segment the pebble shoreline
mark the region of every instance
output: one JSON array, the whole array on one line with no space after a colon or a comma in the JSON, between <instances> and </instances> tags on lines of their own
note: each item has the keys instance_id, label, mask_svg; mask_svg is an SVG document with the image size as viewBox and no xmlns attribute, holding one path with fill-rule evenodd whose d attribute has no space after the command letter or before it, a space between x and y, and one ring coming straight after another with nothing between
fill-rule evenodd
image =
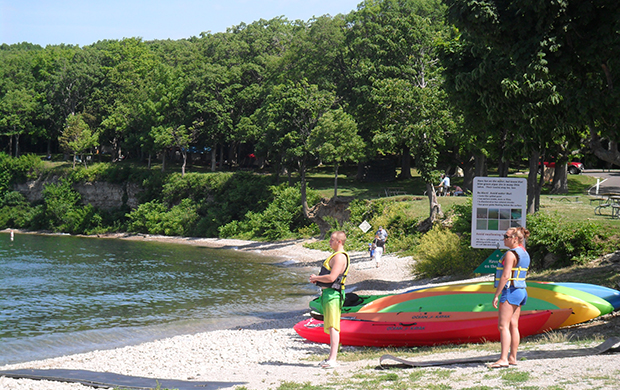
<instances>
[{"instance_id":1,"label":"pebble shoreline","mask_svg":"<svg viewBox=\"0 0 620 390\"><path fill-rule=\"evenodd\" d=\"M305 311L292 311L277 318L222 330L173 337L137 345L4 366L0 370L27 368L40 369L63 368L115 373L124 375L168 379L223 382L230 384L221 389L234 389L243 386L252 390L275 389L284 382L311 383L316 385L337 382L346 384L346 379L360 373L377 376L378 360L365 360L345 363L340 367L327 373L316 364L328 354L328 346L308 342L294 333L293 325L306 317ZM447 379L436 377L437 369L427 368L421 378L430 384L446 383L452 388L465 388L483 385L493 389L514 388L514 384L504 383L501 373L523 371L530 377L524 385L542 388L560 384L562 389L618 389L617 380L620 375L620 358L617 354L582 358L554 359L520 362L517 368L492 371L481 365L463 365L440 369L452 372ZM408 272L412 259L386 255L380 268L376 268L366 252L353 252L350 275L348 279L349 291L368 293L402 292L416 285ZM150 236L116 236L111 238L166 241L254 252L309 266L318 266L329 253L305 248L300 240L278 243L260 243L238 240L174 238ZM79 384L0 377L0 389L74 390L91 388ZM436 359L465 357L457 350L430 357ZM545 348L566 348L565 343L545 344ZM343 347L342 352L357 350L352 347ZM620 319L615 316L612 321Z\"/></svg>"}]
</instances>

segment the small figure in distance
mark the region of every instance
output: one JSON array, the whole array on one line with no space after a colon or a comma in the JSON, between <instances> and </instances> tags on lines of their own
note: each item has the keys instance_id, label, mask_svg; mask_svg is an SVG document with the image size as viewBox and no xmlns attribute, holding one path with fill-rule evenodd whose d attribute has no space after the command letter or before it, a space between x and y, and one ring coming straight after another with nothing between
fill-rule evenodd
<instances>
[{"instance_id":1,"label":"small figure in distance","mask_svg":"<svg viewBox=\"0 0 620 390\"><path fill-rule=\"evenodd\" d=\"M450 184L450 179L448 175L442 174L441 176L441 180L439 186L439 196L445 196L450 193L449 192Z\"/></svg>"},{"instance_id":2,"label":"small figure in distance","mask_svg":"<svg viewBox=\"0 0 620 390\"><path fill-rule=\"evenodd\" d=\"M380 226L378 231L376 232L374 241L373 242L375 246L374 254L374 258L377 269L380 265L381 259L385 251L385 245L387 240L388 234L386 230L381 226Z\"/></svg>"}]
</instances>

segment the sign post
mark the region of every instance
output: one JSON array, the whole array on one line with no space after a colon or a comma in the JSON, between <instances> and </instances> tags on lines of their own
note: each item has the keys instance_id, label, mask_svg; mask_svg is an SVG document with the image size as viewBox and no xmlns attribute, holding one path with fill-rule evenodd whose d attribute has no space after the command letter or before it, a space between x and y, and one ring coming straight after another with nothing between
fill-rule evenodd
<instances>
[{"instance_id":1,"label":"sign post","mask_svg":"<svg viewBox=\"0 0 620 390\"><path fill-rule=\"evenodd\" d=\"M497 249L473 272L479 274L495 274L496 270L498 264L503 255L503 251Z\"/></svg>"}]
</instances>

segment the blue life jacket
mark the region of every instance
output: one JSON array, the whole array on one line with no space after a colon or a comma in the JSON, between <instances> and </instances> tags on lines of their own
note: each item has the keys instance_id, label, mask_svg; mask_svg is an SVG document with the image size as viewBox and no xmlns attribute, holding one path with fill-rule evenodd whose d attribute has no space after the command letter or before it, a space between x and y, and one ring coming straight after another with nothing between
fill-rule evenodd
<instances>
[{"instance_id":1,"label":"blue life jacket","mask_svg":"<svg viewBox=\"0 0 620 390\"><path fill-rule=\"evenodd\" d=\"M503 288L509 287L511 283L516 288L526 288L526 278L530 263L530 257L526 250L521 246L511 250L517 256L517 264L512 269L512 274ZM500 279L503 273L504 269L503 263L505 262L503 257L496 269L494 285L497 288Z\"/></svg>"},{"instance_id":2,"label":"blue life jacket","mask_svg":"<svg viewBox=\"0 0 620 390\"><path fill-rule=\"evenodd\" d=\"M350 264L350 258L348 252L335 252L329 257L323 263L318 276L329 274L331 272L331 268L329 264L330 260L338 253L343 253L347 260L347 264L345 269L343 273L337 277L337 279L332 283L318 282L314 283L318 286L326 288L331 288L340 291L344 290L346 279L349 270Z\"/></svg>"}]
</instances>

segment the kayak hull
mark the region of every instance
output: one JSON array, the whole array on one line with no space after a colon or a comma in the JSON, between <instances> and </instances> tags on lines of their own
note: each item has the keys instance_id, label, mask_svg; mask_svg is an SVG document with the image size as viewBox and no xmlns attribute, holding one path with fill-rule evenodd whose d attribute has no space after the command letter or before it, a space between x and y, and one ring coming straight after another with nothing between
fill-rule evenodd
<instances>
[{"instance_id":1,"label":"kayak hull","mask_svg":"<svg viewBox=\"0 0 620 390\"><path fill-rule=\"evenodd\" d=\"M400 321L375 321L341 320L340 341L341 345L377 347L397 347L426 346L446 344L478 343L488 341L499 341L499 335L497 319L485 315L477 319L436 321L420 320L408 322ZM569 315L568 310L546 310L525 313L520 317L519 328L522 337L544 332L550 326L561 321ZM311 318L300 322L293 327L300 336L314 342L329 344L329 335L324 332L322 321Z\"/></svg>"}]
</instances>

